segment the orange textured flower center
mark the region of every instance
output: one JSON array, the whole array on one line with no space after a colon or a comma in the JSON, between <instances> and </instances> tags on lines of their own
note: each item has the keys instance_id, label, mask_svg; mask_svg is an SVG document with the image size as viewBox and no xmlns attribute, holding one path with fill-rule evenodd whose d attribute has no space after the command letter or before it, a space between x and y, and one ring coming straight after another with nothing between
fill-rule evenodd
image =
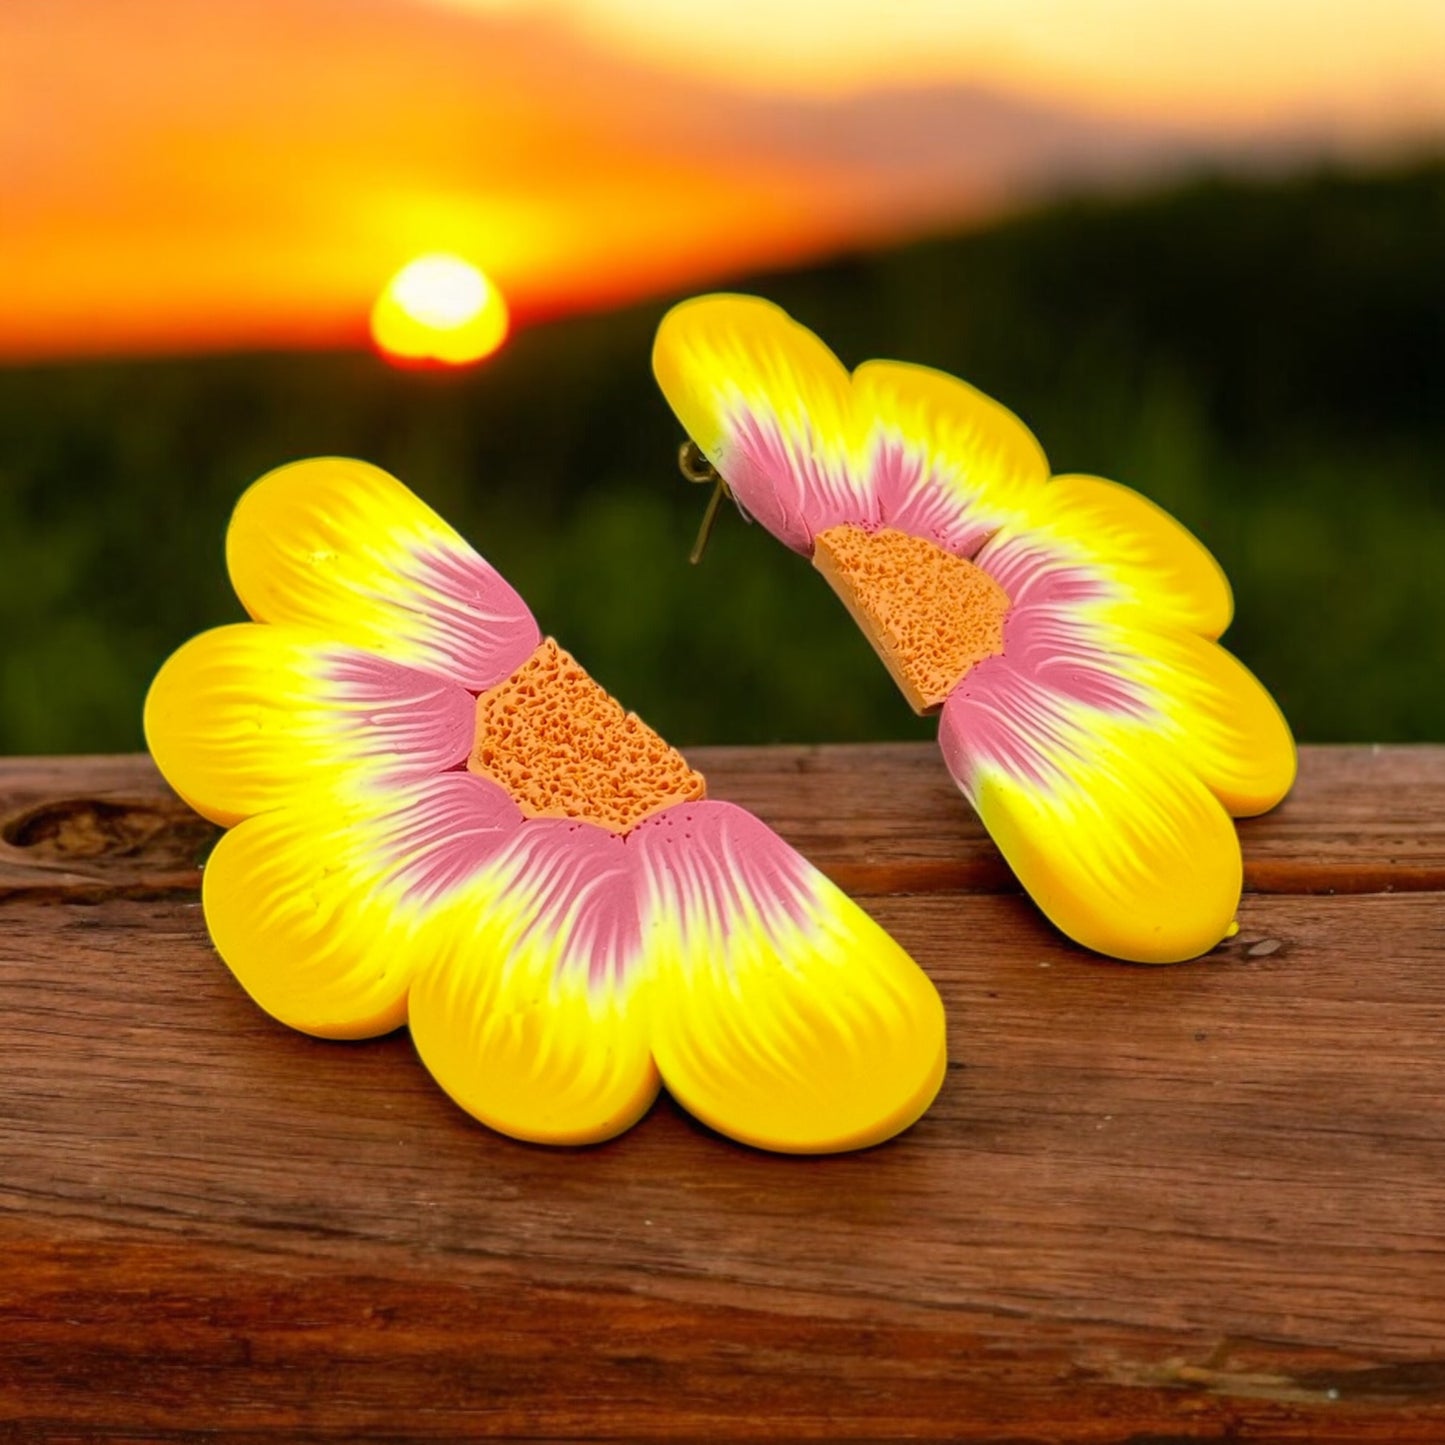
<instances>
[{"instance_id":1,"label":"orange textured flower center","mask_svg":"<svg viewBox=\"0 0 1445 1445\"><path fill-rule=\"evenodd\" d=\"M839 524L815 537L814 565L827 578L882 659L912 707L920 714L935 712L970 669L984 659L1002 652L1009 599L1000 585L980 568L923 538L888 528L872 533L850 524Z\"/></svg>"},{"instance_id":2,"label":"orange textured flower center","mask_svg":"<svg viewBox=\"0 0 1445 1445\"><path fill-rule=\"evenodd\" d=\"M469 771L492 779L506 788L526 816L584 819L623 834L648 815L670 805L705 797L705 780L643 720L625 710L564 650L548 637L514 673L477 698L475 743L467 763Z\"/></svg>"}]
</instances>

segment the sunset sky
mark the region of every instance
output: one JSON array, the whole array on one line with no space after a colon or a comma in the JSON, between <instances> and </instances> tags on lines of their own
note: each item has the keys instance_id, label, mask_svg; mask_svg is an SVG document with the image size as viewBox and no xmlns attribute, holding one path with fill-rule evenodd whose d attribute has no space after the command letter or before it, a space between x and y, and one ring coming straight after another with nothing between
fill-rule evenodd
<instances>
[{"instance_id":1,"label":"sunset sky","mask_svg":"<svg viewBox=\"0 0 1445 1445\"><path fill-rule=\"evenodd\" d=\"M1206 159L1268 164L1423 146L1445 137L1445 4L1432 0L903 0L193 0L3 0L0 16L0 359L361 342L376 293L397 267L423 252L457 251L497 280L519 321L716 279L740 270L960 224L1058 189L1149 178Z\"/></svg>"}]
</instances>

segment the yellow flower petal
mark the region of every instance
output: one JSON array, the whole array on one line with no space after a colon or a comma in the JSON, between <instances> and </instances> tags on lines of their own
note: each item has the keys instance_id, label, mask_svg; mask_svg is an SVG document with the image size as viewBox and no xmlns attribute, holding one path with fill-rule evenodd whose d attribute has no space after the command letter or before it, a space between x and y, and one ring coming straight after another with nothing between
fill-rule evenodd
<instances>
[{"instance_id":1,"label":"yellow flower petal","mask_svg":"<svg viewBox=\"0 0 1445 1445\"><path fill-rule=\"evenodd\" d=\"M727 803L683 804L643 822L628 839L643 875L643 925L654 981L653 1050L667 1088L705 1123L736 1139L766 1149L802 1153L856 1149L883 1141L913 1123L935 1098L947 1066L943 1009L934 987L897 943L857 906L753 816Z\"/></svg>"},{"instance_id":2,"label":"yellow flower petal","mask_svg":"<svg viewBox=\"0 0 1445 1445\"><path fill-rule=\"evenodd\" d=\"M1171 573L1161 568L1155 593L1147 599L1123 581L1115 564L1080 561L1080 549L1006 529L979 553L977 561L1014 599L1004 623L1004 664L964 678L961 692L978 698L991 680L1025 676L1051 695L1071 701L1079 726L1087 731L1091 718L1129 718L1146 724L1155 741L1170 745L1236 817L1261 812L1279 803L1294 781L1297 757L1288 725L1273 699L1246 668L1217 643L1177 622L1192 597L1189 621L1199 622L1209 598L1207 579L1217 568L1192 538L1179 554L1191 562L1199 588L1170 587ZM992 711L1026 732L1033 716L1034 698L995 698ZM1124 514L1164 517L1150 505L1125 492ZM1213 606L1228 602L1227 590L1213 592ZM1110 484L1095 483L1109 501ZM1171 577L1187 575L1182 565Z\"/></svg>"},{"instance_id":3,"label":"yellow flower petal","mask_svg":"<svg viewBox=\"0 0 1445 1445\"><path fill-rule=\"evenodd\" d=\"M275 470L253 484L238 503L227 537L227 563L237 593L253 619L312 626L330 638L448 678L476 693L493 685L519 666L541 641L536 625L519 595L442 520L394 477L362 462L332 458L298 462Z\"/></svg>"},{"instance_id":4,"label":"yellow flower petal","mask_svg":"<svg viewBox=\"0 0 1445 1445\"><path fill-rule=\"evenodd\" d=\"M646 979L643 970L633 878L622 838L590 825L531 819L468 896L467 925L448 928L445 944L420 972L412 991L409 1022L423 1063L456 1103L490 1127L517 1138L552 1144L585 1144L609 1138L629 1127L647 1110L660 1087L649 1044Z\"/></svg>"},{"instance_id":5,"label":"yellow flower petal","mask_svg":"<svg viewBox=\"0 0 1445 1445\"><path fill-rule=\"evenodd\" d=\"M1024 888L1060 931L1087 947L1120 959L1150 963L1176 962L1198 956L1219 943L1235 915L1243 885L1239 842L1227 812L1170 744L1157 740L1145 725L1085 714L1059 699L1037 695L1015 720L993 719L994 734L987 735L990 702L984 695L966 699L962 690L945 704L939 738L951 770Z\"/></svg>"},{"instance_id":6,"label":"yellow flower petal","mask_svg":"<svg viewBox=\"0 0 1445 1445\"><path fill-rule=\"evenodd\" d=\"M795 550L810 553L814 534L837 522L870 520L877 511L864 480L855 474L850 449L851 405L849 375L831 351L813 334L773 304L752 297L721 295L696 298L673 308L662 321L654 345L653 366L659 384L689 435L724 477L742 508Z\"/></svg>"},{"instance_id":7,"label":"yellow flower petal","mask_svg":"<svg viewBox=\"0 0 1445 1445\"><path fill-rule=\"evenodd\" d=\"M461 686L331 642L313 631L295 627L246 623L214 629L188 641L162 666L145 699L144 726L149 749L168 782L198 811L224 826L318 791L351 794L441 772L467 756L475 725L475 702Z\"/></svg>"},{"instance_id":8,"label":"yellow flower petal","mask_svg":"<svg viewBox=\"0 0 1445 1445\"><path fill-rule=\"evenodd\" d=\"M970 556L986 536L1030 507L1050 475L1044 450L1024 424L1004 406L961 380L928 368L899 362L871 361L860 366L853 375L853 430L862 437L862 465L879 502L881 524L935 542L956 555Z\"/></svg>"},{"instance_id":9,"label":"yellow flower petal","mask_svg":"<svg viewBox=\"0 0 1445 1445\"><path fill-rule=\"evenodd\" d=\"M756 297L720 294L691 299L672 308L663 319L654 346L653 361L657 379L698 447L715 460L727 441L731 414L740 403L765 406L791 435L816 434L840 450L845 440L849 413L849 375L829 348L812 332L792 319L780 307Z\"/></svg>"},{"instance_id":10,"label":"yellow flower petal","mask_svg":"<svg viewBox=\"0 0 1445 1445\"><path fill-rule=\"evenodd\" d=\"M1180 755L1233 816L1251 816L1275 807L1291 789L1297 772L1297 754L1289 726L1272 697L1245 666L1219 644L1187 632L1150 629L1130 633L1128 641L1139 653L1133 671L1150 688L1155 706L1172 725L1171 733Z\"/></svg>"},{"instance_id":11,"label":"yellow flower petal","mask_svg":"<svg viewBox=\"0 0 1445 1445\"><path fill-rule=\"evenodd\" d=\"M1223 633L1232 617L1233 599L1227 578L1213 556L1182 524L1141 494L1120 484L1091 476L1069 475L1055 478L1034 497L1029 516L997 534L975 560L999 580L1016 604L1034 601L1042 585L1069 571L1096 584L1095 596L1078 598L1079 606L1120 605L1145 609L1152 623L1171 623L1214 639Z\"/></svg>"},{"instance_id":12,"label":"yellow flower petal","mask_svg":"<svg viewBox=\"0 0 1445 1445\"><path fill-rule=\"evenodd\" d=\"M405 1021L407 992L416 969L444 948L448 931L464 925L455 904L522 822L520 813L500 787L457 771L364 804L317 797L250 818L223 836L204 867L202 896L206 920L217 949L246 991L266 1011L293 1028L330 1038L359 1038L387 1032Z\"/></svg>"}]
</instances>

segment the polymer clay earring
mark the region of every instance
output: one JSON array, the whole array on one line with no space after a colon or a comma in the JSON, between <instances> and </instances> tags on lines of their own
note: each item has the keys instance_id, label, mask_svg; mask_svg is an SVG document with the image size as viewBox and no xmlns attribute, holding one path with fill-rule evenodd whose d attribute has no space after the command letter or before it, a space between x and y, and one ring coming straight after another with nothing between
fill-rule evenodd
<instances>
[{"instance_id":1,"label":"polymer clay earring","mask_svg":"<svg viewBox=\"0 0 1445 1445\"><path fill-rule=\"evenodd\" d=\"M1171 963L1207 952L1230 930L1242 888L1241 854L1231 818L1269 810L1288 793L1297 768L1292 736L1278 708L1257 680L1216 641L1232 618L1232 593L1215 559L1181 525L1137 492L1097 477L1051 475L1042 449L1018 417L962 381L921 366L870 360L851 374L815 335L760 298L720 295L685 301L663 318L654 347L654 374L683 426L743 511L815 564L844 602L917 713L940 713L939 740L948 768L1031 897L1064 934L1101 953L1140 962Z\"/></svg>"},{"instance_id":2,"label":"polymer clay earring","mask_svg":"<svg viewBox=\"0 0 1445 1445\"><path fill-rule=\"evenodd\" d=\"M253 621L211 630L186 643L162 666L145 702L145 735L162 774L195 809L227 829L204 868L203 908L215 947L253 1000L286 1025L328 1038L366 1038L409 1024L421 1060L456 1103L499 1132L543 1143L587 1143L621 1133L646 1111L663 1082L683 1106L725 1135L769 1150L820 1152L866 1147L910 1125L935 1097L945 1070L944 1018L936 990L896 941L750 812L706 797L704 779L642 721L624 710L552 639L543 637L521 597L439 517L392 476L361 462L330 459L295 463L264 476L240 498L226 540L230 578Z\"/></svg>"}]
</instances>

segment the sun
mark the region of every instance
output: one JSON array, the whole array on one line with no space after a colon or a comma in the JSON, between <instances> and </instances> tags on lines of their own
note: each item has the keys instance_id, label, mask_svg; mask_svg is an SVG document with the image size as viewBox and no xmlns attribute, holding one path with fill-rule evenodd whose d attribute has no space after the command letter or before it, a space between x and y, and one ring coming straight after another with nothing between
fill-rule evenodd
<instances>
[{"instance_id":1,"label":"sun","mask_svg":"<svg viewBox=\"0 0 1445 1445\"><path fill-rule=\"evenodd\" d=\"M371 312L371 331L378 349L397 363L462 365L478 361L494 352L505 340L509 327L509 312L501 293L478 268L457 256L433 253L410 261L385 284Z\"/></svg>"}]
</instances>

